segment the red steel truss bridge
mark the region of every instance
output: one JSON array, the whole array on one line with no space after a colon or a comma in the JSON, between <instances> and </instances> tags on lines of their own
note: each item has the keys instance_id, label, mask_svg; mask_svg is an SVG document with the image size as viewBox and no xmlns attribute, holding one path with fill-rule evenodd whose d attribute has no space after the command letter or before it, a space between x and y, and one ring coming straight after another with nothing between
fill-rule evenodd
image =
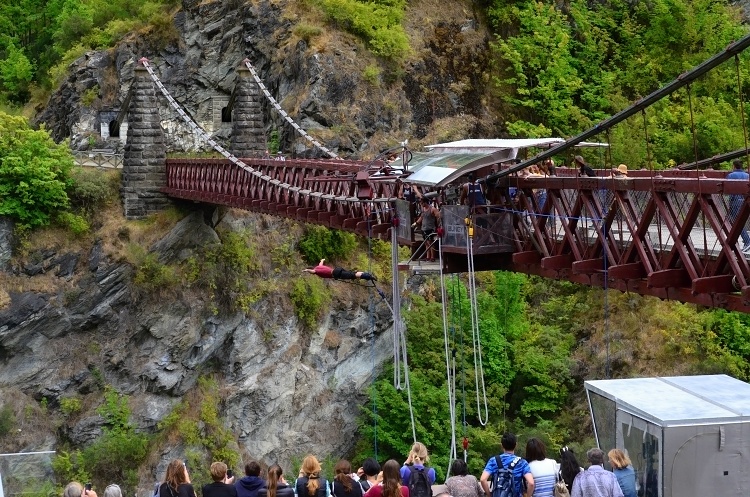
<instances>
[{"instance_id":1,"label":"red steel truss bridge","mask_svg":"<svg viewBox=\"0 0 750 497\"><path fill-rule=\"evenodd\" d=\"M481 211L470 212L467 206L443 205L442 269L447 272L502 269L708 306L750 312L750 266L741 238L750 217L750 183L725 179L726 171L713 171L709 166L748 155L747 147L691 163L688 168L667 171L631 170L625 180L609 176L579 177L576 170L559 168L557 176L523 178L515 175L526 167L562 153L591 136L599 135L631 116L645 112L648 107L727 60L735 59L750 43L748 36L630 107L585 132L514 166L497 165L478 171L491 204ZM166 164L166 186L161 190L170 197L239 208L312 223L397 242L415 249L421 242L410 228L414 215L413 204L396 198L397 182L404 176L381 161L355 161L338 159L326 149L329 159L289 159L237 158L205 136L226 159L167 159ZM145 61L145 65L170 103L182 112ZM264 92L268 94L251 66L247 63ZM467 253L473 254L472 264L468 264Z\"/></svg>"}]
</instances>

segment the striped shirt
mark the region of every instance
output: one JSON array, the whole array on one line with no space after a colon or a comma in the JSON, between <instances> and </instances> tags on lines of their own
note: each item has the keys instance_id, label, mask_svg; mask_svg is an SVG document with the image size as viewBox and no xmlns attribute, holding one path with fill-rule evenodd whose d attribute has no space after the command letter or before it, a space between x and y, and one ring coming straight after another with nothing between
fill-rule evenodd
<instances>
[{"instance_id":1,"label":"striped shirt","mask_svg":"<svg viewBox=\"0 0 750 497\"><path fill-rule=\"evenodd\" d=\"M554 487L556 482L559 465L552 459L548 459L531 461L530 460L529 465L535 484L533 497L553 497L554 491Z\"/></svg>"}]
</instances>

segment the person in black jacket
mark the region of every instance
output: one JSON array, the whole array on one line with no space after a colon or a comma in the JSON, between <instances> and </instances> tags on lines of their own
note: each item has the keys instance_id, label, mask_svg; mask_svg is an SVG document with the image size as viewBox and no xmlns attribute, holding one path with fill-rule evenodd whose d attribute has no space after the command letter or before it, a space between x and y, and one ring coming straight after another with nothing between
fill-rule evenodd
<instances>
[{"instance_id":1,"label":"person in black jacket","mask_svg":"<svg viewBox=\"0 0 750 497\"><path fill-rule=\"evenodd\" d=\"M221 462L215 462L211 464L210 471L213 482L202 487L202 493L203 497L237 497L237 491L234 485L234 477L227 477L227 465Z\"/></svg>"},{"instance_id":2,"label":"person in black jacket","mask_svg":"<svg viewBox=\"0 0 750 497\"><path fill-rule=\"evenodd\" d=\"M297 497L327 497L327 488L328 484L326 480L320 476L321 470L321 465L313 455L309 455L304 458L300 472L299 477L296 482L295 487Z\"/></svg>"},{"instance_id":3,"label":"person in black jacket","mask_svg":"<svg viewBox=\"0 0 750 497\"><path fill-rule=\"evenodd\" d=\"M350 462L342 459L336 463L334 469L335 475L331 486L333 497L362 497L363 493L363 489L359 482L354 480L352 477L352 470Z\"/></svg>"},{"instance_id":4,"label":"person in black jacket","mask_svg":"<svg viewBox=\"0 0 750 497\"><path fill-rule=\"evenodd\" d=\"M294 497L294 489L288 485L283 476L282 468L276 464L269 466L266 486L259 489L257 493L258 497Z\"/></svg>"},{"instance_id":5,"label":"person in black jacket","mask_svg":"<svg viewBox=\"0 0 750 497\"><path fill-rule=\"evenodd\" d=\"M246 476L235 482L235 489L236 487L238 497L258 497L258 491L262 488L266 487L266 482L260 477L261 469L260 465L257 461L251 460L245 466L245 474Z\"/></svg>"}]
</instances>

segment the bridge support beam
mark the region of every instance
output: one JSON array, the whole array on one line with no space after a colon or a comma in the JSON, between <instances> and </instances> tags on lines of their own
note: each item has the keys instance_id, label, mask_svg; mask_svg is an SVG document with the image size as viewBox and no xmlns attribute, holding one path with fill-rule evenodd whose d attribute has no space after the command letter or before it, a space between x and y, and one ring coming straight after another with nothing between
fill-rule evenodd
<instances>
[{"instance_id":1,"label":"bridge support beam","mask_svg":"<svg viewBox=\"0 0 750 497\"><path fill-rule=\"evenodd\" d=\"M125 217L129 219L139 219L164 209L171 204L169 198L160 191L166 186L166 149L163 131L161 126L155 86L147 70L139 62L135 69L133 94L128 112L129 125L126 145L124 151L121 195Z\"/></svg>"},{"instance_id":2,"label":"bridge support beam","mask_svg":"<svg viewBox=\"0 0 750 497\"><path fill-rule=\"evenodd\" d=\"M263 155L267 147L265 135L260 97L260 91L249 70L243 62L237 70L239 78L235 91L235 101L233 109L232 132L230 146L234 155L241 158L258 157Z\"/></svg>"}]
</instances>

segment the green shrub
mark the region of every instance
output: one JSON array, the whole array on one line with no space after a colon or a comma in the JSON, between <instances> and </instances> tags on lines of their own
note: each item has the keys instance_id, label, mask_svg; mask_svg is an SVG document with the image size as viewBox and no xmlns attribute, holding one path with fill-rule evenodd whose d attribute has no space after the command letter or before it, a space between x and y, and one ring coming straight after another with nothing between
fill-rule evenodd
<instances>
[{"instance_id":1,"label":"green shrub","mask_svg":"<svg viewBox=\"0 0 750 497\"><path fill-rule=\"evenodd\" d=\"M298 245L299 249L306 260L312 264L318 263L322 259L330 259L345 258L351 255L356 248L357 244L357 240L354 234L321 226L311 225L307 225L305 233Z\"/></svg>"},{"instance_id":2,"label":"green shrub","mask_svg":"<svg viewBox=\"0 0 750 497\"><path fill-rule=\"evenodd\" d=\"M84 91L81 96L81 102L85 107L91 107L98 97L100 89L99 85L94 85L94 86Z\"/></svg>"},{"instance_id":3,"label":"green shrub","mask_svg":"<svg viewBox=\"0 0 750 497\"><path fill-rule=\"evenodd\" d=\"M67 398L62 398L60 401L60 405L62 413L66 416L70 416L75 414L81 411L82 407L82 403L80 398L74 397L69 397Z\"/></svg>"},{"instance_id":4,"label":"green shrub","mask_svg":"<svg viewBox=\"0 0 750 497\"><path fill-rule=\"evenodd\" d=\"M4 436L10 432L15 424L15 416L13 411L10 405L4 405L0 410L0 437Z\"/></svg>"},{"instance_id":5,"label":"green shrub","mask_svg":"<svg viewBox=\"0 0 750 497\"><path fill-rule=\"evenodd\" d=\"M405 55L409 49L409 41L401 23L406 5L406 0L374 0L366 2L357 0L321 0L321 6L328 17L340 24L343 28L364 39L373 53L380 56L393 58Z\"/></svg>"},{"instance_id":6,"label":"green shrub","mask_svg":"<svg viewBox=\"0 0 750 497\"><path fill-rule=\"evenodd\" d=\"M89 232L90 226L84 217L65 211L59 213L56 220L58 224L68 229L75 235L83 235Z\"/></svg>"},{"instance_id":7,"label":"green shrub","mask_svg":"<svg viewBox=\"0 0 750 497\"><path fill-rule=\"evenodd\" d=\"M178 280L175 269L167 265L160 263L156 254L152 253L146 255L141 264L137 266L136 275L134 279L136 284L149 291L170 287L176 284Z\"/></svg>"},{"instance_id":8,"label":"green shrub","mask_svg":"<svg viewBox=\"0 0 750 497\"><path fill-rule=\"evenodd\" d=\"M71 182L70 171L73 166L73 158L67 146L56 144L45 130L33 130L25 118L10 115L0 112L0 215L8 216L19 224L34 227L50 223L51 215L67 208L69 203L66 191Z\"/></svg>"},{"instance_id":9,"label":"green shrub","mask_svg":"<svg viewBox=\"0 0 750 497\"><path fill-rule=\"evenodd\" d=\"M381 72L378 66L372 64L365 67L363 71L363 79L369 83L374 86L378 86Z\"/></svg>"},{"instance_id":10,"label":"green shrub","mask_svg":"<svg viewBox=\"0 0 750 497\"><path fill-rule=\"evenodd\" d=\"M294 306L296 316L307 328L313 329L316 325L324 307L329 302L330 298L323 282L318 278L301 277L296 280L290 293L290 298Z\"/></svg>"},{"instance_id":11,"label":"green shrub","mask_svg":"<svg viewBox=\"0 0 750 497\"><path fill-rule=\"evenodd\" d=\"M302 39L307 43L309 43L311 39L315 37L320 36L323 32L322 28L303 23L294 26L293 33L297 36Z\"/></svg>"},{"instance_id":12,"label":"green shrub","mask_svg":"<svg viewBox=\"0 0 750 497\"><path fill-rule=\"evenodd\" d=\"M90 214L114 201L118 197L119 181L120 179L118 174L110 174L109 172L87 167L74 167L71 171L71 175L72 181L67 191L68 196L70 200L71 207L83 210L85 213Z\"/></svg>"}]
</instances>

